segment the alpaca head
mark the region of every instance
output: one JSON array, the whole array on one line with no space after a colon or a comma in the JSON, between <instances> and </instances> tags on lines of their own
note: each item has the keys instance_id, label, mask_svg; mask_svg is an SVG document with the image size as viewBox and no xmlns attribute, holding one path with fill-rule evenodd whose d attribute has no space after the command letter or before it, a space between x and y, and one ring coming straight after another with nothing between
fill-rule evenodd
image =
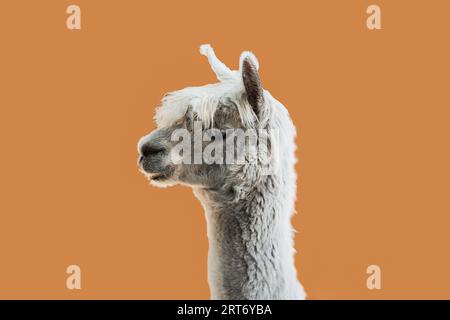
<instances>
[{"instance_id":1,"label":"alpaca head","mask_svg":"<svg viewBox=\"0 0 450 320\"><path fill-rule=\"evenodd\" d=\"M138 164L141 170L155 186L169 186L177 183L210 188L217 188L247 179L257 179L262 176L264 166L272 166L279 154L275 151L278 143L274 141L279 138L278 129L294 137L295 131L284 107L262 88L258 73L259 64L255 56L249 52L243 52L240 57L239 71L232 71L217 58L209 45L203 45L200 49L201 53L206 56L219 81L219 83L197 87L190 87L166 94L155 113L156 130L141 138L138 144L139 159ZM287 123L283 120L287 115Z\"/></svg>"}]
</instances>

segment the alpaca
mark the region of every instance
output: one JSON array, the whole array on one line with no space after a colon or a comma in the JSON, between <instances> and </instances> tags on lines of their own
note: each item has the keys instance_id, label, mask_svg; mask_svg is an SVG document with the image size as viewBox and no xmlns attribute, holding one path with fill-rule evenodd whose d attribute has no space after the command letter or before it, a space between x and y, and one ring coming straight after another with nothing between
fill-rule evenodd
<instances>
[{"instance_id":1,"label":"alpaca","mask_svg":"<svg viewBox=\"0 0 450 320\"><path fill-rule=\"evenodd\" d=\"M305 294L297 276L294 260L295 253L291 220L296 195L295 150L295 128L286 108L263 88L258 75L259 62L251 52L242 52L238 71L231 70L217 58L211 45L202 45L199 52L206 56L219 81L214 84L188 88L166 94L155 114L157 129L140 139L138 146L139 157L138 164L141 171L155 186L164 187L179 184L190 186L202 205L206 215L209 246L208 259L208 279L212 299L305 299ZM269 167L277 162L276 170L266 172L260 162L250 161L249 156L239 163L198 163L176 161L172 154L179 141L173 137L177 130L188 132L187 138L195 138L194 127L199 122L202 129L213 128L219 133L215 138L200 141L202 147L219 143L222 138L229 143L228 129L258 130L258 138L264 130L277 131L278 139L272 139L273 135L267 134L269 148L256 157L269 159ZM183 159L193 160L190 154ZM193 147L195 142L188 139Z\"/></svg>"}]
</instances>

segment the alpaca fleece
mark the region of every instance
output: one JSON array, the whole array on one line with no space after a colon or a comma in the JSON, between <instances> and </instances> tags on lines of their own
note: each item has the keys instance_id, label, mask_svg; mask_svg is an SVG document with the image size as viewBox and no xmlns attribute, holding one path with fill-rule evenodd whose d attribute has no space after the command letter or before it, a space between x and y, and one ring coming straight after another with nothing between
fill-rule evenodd
<instances>
[{"instance_id":1,"label":"alpaca fleece","mask_svg":"<svg viewBox=\"0 0 450 320\"><path fill-rule=\"evenodd\" d=\"M203 206L206 215L209 244L208 263L208 279L213 299L305 299L305 293L297 277L294 259L295 253L291 220L296 199L295 140L296 130L286 108L263 88L258 74L259 62L251 52L243 52L240 57L239 70L231 70L217 58L211 46L202 45L200 51L207 58L218 79L219 83L196 87L190 87L167 94L156 112L155 118L158 128L141 139L138 145L141 170L155 186L168 186L180 183L191 187ZM268 175L258 163L199 165L171 163L168 156L175 143L169 138L175 129L191 128L193 119L202 122L204 127L272 130L278 133L278 140L270 140L271 148L267 153L257 156L272 159L274 171ZM158 151L151 154L142 151L151 148Z\"/></svg>"}]
</instances>

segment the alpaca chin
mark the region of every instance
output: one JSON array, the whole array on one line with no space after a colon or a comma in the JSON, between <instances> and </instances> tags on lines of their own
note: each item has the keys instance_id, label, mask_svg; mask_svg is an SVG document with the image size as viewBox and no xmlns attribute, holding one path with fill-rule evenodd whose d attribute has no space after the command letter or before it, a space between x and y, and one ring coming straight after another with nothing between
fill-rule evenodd
<instances>
[{"instance_id":1,"label":"alpaca chin","mask_svg":"<svg viewBox=\"0 0 450 320\"><path fill-rule=\"evenodd\" d=\"M150 184L153 186L160 188L165 188L173 186L177 184L177 182L172 180L165 180L161 181L153 180L150 178L149 177Z\"/></svg>"},{"instance_id":2,"label":"alpaca chin","mask_svg":"<svg viewBox=\"0 0 450 320\"><path fill-rule=\"evenodd\" d=\"M151 185L160 188L164 188L173 186L177 184L177 182L169 178L162 180L158 180L154 178L155 176L155 174L151 174L146 172L146 171L141 168L139 170L148 180Z\"/></svg>"}]
</instances>

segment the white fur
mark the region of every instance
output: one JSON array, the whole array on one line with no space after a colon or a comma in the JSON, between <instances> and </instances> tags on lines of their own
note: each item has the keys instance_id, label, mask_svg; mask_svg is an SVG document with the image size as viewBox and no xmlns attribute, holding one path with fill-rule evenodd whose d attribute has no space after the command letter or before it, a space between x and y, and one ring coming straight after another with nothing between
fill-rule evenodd
<instances>
[{"instance_id":1,"label":"white fur","mask_svg":"<svg viewBox=\"0 0 450 320\"><path fill-rule=\"evenodd\" d=\"M305 294L297 276L294 261L295 253L291 221L296 196L295 147L295 128L287 110L282 104L272 97L268 91L264 90L263 110L257 116L248 102L242 77L242 62L249 58L257 70L259 66L258 60L251 52L241 53L238 71L232 71L216 57L210 45L202 45L200 51L207 59L220 82L198 87L190 87L167 94L156 112L155 119L159 128L169 127L184 117L190 106L206 126L211 126L217 109L221 102L234 104L238 109L244 127L253 127L257 125L279 131L279 143L274 150L278 155L280 169L271 176L263 175L257 166L239 166L228 168L228 174L219 188L205 188L201 186L191 185L206 211L209 243L208 274L213 299L305 299ZM205 176L209 181L212 176Z\"/></svg>"},{"instance_id":2,"label":"white fur","mask_svg":"<svg viewBox=\"0 0 450 320\"><path fill-rule=\"evenodd\" d=\"M252 110L244 96L245 90L241 75L242 73L242 60L247 57L251 58L257 67L259 66L257 59L252 53L247 51L242 53L240 57L240 71L232 71L215 56L213 48L209 45L201 45L200 52L207 57L212 69L215 73L220 82L212 84L196 87L189 87L166 94L160 106L156 111L155 118L158 127L170 126L185 115L189 105L193 110L205 124L207 126L212 125L215 111L219 105L221 101L226 100L233 102L237 106L244 126L249 127L257 120Z\"/></svg>"}]
</instances>

